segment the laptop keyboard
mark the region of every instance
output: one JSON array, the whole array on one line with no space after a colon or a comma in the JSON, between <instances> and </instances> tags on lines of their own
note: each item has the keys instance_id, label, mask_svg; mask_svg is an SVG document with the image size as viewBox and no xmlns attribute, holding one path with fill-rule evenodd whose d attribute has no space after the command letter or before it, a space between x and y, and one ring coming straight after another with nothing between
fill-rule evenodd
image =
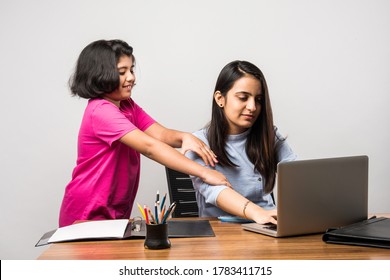
<instances>
[{"instance_id":1,"label":"laptop keyboard","mask_svg":"<svg viewBox=\"0 0 390 280\"><path fill-rule=\"evenodd\" d=\"M277 225L275 224L266 224L266 227L265 228L270 230L277 231Z\"/></svg>"}]
</instances>

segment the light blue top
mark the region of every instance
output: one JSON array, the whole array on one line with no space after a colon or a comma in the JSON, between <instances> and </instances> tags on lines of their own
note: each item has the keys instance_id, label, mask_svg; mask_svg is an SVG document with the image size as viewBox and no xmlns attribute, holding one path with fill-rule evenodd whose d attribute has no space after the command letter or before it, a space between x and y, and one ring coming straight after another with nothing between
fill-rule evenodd
<instances>
[{"instance_id":1,"label":"light blue top","mask_svg":"<svg viewBox=\"0 0 390 280\"><path fill-rule=\"evenodd\" d=\"M270 194L263 194L263 180L262 176L259 172L254 170L254 166L248 158L245 150L247 137L250 130L238 135L229 135L225 147L230 160L238 166L236 167L223 167L217 164L215 168L211 167L225 175L236 191L254 203L265 209L273 209L275 205ZM198 177L191 176L192 181L196 192L196 196L200 217L215 217L231 215L222 210L216 206L216 201L219 193L227 187L222 185L215 186L211 186L205 183ZM277 153L277 157L278 162L295 160L297 157L289 146L286 141L282 141L279 146ZM203 129L194 133L194 135L209 145L207 138L207 130ZM191 151L185 154L189 158L204 166L205 165L201 158ZM283 137L277 131L277 141Z\"/></svg>"}]
</instances>

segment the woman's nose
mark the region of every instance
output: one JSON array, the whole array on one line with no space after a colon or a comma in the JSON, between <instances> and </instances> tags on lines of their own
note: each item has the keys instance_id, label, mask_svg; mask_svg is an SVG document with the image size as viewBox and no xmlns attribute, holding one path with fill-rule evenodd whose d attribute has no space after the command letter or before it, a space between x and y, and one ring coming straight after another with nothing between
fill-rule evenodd
<instances>
[{"instance_id":1,"label":"woman's nose","mask_svg":"<svg viewBox=\"0 0 390 280\"><path fill-rule=\"evenodd\" d=\"M256 104L255 100L249 99L247 103L246 108L251 111L255 111L256 109Z\"/></svg>"}]
</instances>

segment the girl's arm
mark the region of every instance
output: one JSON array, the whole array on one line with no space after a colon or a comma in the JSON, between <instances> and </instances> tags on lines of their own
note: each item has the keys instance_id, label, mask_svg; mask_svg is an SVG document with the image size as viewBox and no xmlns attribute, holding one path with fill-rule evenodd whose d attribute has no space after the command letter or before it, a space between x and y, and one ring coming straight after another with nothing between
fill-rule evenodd
<instances>
[{"instance_id":1,"label":"girl's arm","mask_svg":"<svg viewBox=\"0 0 390 280\"><path fill-rule=\"evenodd\" d=\"M205 164L213 166L218 162L215 155L207 145L202 141L200 139L189 133L166 128L156 122L144 132L148 135L175 148L182 148L180 153L184 154L190 150L194 152L201 157Z\"/></svg>"},{"instance_id":2,"label":"girl's arm","mask_svg":"<svg viewBox=\"0 0 390 280\"><path fill-rule=\"evenodd\" d=\"M211 185L225 185L231 188L231 186L225 176L218 172L207 168L187 158L176 150L163 142L160 141L137 129L136 129L122 136L119 141L139 152L145 156L164 165L165 166L183 173L199 177L204 181Z\"/></svg>"},{"instance_id":3,"label":"girl's arm","mask_svg":"<svg viewBox=\"0 0 390 280\"><path fill-rule=\"evenodd\" d=\"M226 212L238 216L255 221L257 223L261 224L270 223L277 224L276 215L276 210L266 210L255 204L251 202L246 198L234 190L235 189L227 188L220 192L217 198L217 206Z\"/></svg>"}]
</instances>

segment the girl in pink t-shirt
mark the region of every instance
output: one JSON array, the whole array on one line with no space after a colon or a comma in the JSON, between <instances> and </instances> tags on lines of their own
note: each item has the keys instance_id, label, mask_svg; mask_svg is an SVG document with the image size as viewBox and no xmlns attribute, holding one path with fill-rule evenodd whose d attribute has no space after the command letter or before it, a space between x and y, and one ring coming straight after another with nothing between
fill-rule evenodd
<instances>
[{"instance_id":1,"label":"girl in pink t-shirt","mask_svg":"<svg viewBox=\"0 0 390 280\"><path fill-rule=\"evenodd\" d=\"M89 100L83 116L78 138L78 153L77 164L72 173L72 179L66 187L60 212L59 223L60 227L72 224L77 220L95 220L129 218L138 188L140 172L140 153L170 168L181 172L199 177L211 185L230 185L225 176L218 172L189 160L183 155L186 151L191 150L199 155L207 165L214 166L217 161L213 152L200 140L191 134L170 129L164 127L151 118L148 114L131 99L131 92L135 82L133 49L125 42L118 40L99 40L88 45L81 53L78 59L75 72L70 81L70 85L72 94ZM182 154L173 148L182 148Z\"/></svg>"}]
</instances>

